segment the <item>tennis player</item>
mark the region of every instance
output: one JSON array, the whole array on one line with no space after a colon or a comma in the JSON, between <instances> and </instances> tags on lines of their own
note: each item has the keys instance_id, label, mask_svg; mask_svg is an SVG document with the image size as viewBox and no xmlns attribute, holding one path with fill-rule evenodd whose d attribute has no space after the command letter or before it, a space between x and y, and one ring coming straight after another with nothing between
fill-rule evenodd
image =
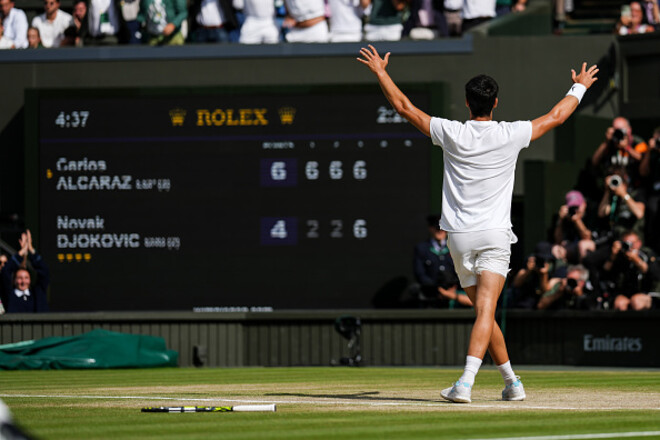
<instances>
[{"instance_id":1,"label":"tennis player","mask_svg":"<svg viewBox=\"0 0 660 440\"><path fill-rule=\"evenodd\" d=\"M375 47L361 48L359 61L364 64L376 75L383 93L396 111L444 150L444 170L440 227L449 232L448 245L461 285L473 303L476 315L470 338L464 373L452 387L442 390L442 397L453 402L470 403L473 384L487 348L506 384L502 394L502 400L523 400L526 396L522 383L511 367L503 335L495 319L496 306L509 270L511 247L517 240L511 229L510 213L516 163L519 152L533 141L560 125L574 112L587 89L598 79L594 75L599 71L595 65L587 69L587 63L583 63L580 73L571 70L573 84L566 96L555 105L550 112L532 121L500 122L493 121L493 110L498 104L498 86L494 79L485 75L476 76L466 83L466 102L471 118L465 123L430 116L414 106L396 85L386 71L390 55L389 51L382 59Z\"/></svg>"}]
</instances>

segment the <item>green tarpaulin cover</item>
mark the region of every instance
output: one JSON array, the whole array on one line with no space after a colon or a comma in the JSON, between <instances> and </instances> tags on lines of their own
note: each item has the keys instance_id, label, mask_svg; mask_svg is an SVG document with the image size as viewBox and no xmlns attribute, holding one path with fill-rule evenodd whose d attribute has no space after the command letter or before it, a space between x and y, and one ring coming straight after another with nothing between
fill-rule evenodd
<instances>
[{"instance_id":1,"label":"green tarpaulin cover","mask_svg":"<svg viewBox=\"0 0 660 440\"><path fill-rule=\"evenodd\" d=\"M68 337L52 337L4 345L0 345L0 369L10 370L51 369L97 369L120 368L143 368L177 366L178 354L175 350L167 350L164 338L142 335L127 334L98 329L81 335Z\"/></svg>"}]
</instances>

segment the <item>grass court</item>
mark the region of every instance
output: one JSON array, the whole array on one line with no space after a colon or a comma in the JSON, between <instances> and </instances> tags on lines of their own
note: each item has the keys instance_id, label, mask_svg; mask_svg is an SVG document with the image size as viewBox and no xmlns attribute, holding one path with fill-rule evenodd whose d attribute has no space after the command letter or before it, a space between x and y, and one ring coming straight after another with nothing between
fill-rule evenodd
<instances>
[{"instance_id":1,"label":"grass court","mask_svg":"<svg viewBox=\"0 0 660 440\"><path fill-rule=\"evenodd\" d=\"M557 440L603 438L660 438L660 371L588 369L516 369L526 387L527 399L521 402L499 401L503 385L499 374L493 367L484 367L477 376L471 404L453 404L443 400L438 393L460 375L460 368L314 368L166 369L126 370L6 371L0 373L0 397L10 408L18 425L39 439L279 439L459 439L464 440L530 438L537 440ZM141 413L140 408L150 406L216 406L277 403L277 413L197 413L175 414Z\"/></svg>"}]
</instances>

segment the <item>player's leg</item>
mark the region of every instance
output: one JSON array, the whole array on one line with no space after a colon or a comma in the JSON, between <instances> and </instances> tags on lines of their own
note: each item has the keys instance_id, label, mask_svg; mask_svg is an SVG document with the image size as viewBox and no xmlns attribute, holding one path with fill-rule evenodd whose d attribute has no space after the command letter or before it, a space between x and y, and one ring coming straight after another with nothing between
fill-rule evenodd
<instances>
[{"instance_id":1,"label":"player's leg","mask_svg":"<svg viewBox=\"0 0 660 440\"><path fill-rule=\"evenodd\" d=\"M492 327L490 337L488 344L488 350L500 373L505 383L505 387L502 393L502 400L524 400L526 397L522 383L519 378L513 371L509 358L505 340L502 332L494 317L494 310L492 316ZM471 288L465 289L473 304L478 304L479 300L477 292L477 285ZM504 283L499 284L496 277L491 283L495 285L498 293L496 293L495 308ZM479 344L484 342L475 341L478 352L474 352L468 351L468 356L473 356L481 352L485 354L485 351ZM501 275L492 273L488 271L482 271L481 275L477 279L482 281L484 274L487 278L493 276L503 278ZM471 336L471 348L472 346L472 334Z\"/></svg>"},{"instance_id":2,"label":"player's leg","mask_svg":"<svg viewBox=\"0 0 660 440\"><path fill-rule=\"evenodd\" d=\"M498 299L504 285L505 279L502 275L487 271L482 271L478 276L475 297L473 301L476 318L472 329L468 351L468 355L483 359L486 351L491 344L491 337L495 323L495 315ZM504 357L508 360L503 337L495 342L493 348L496 352L496 356L501 357L504 350Z\"/></svg>"},{"instance_id":3,"label":"player's leg","mask_svg":"<svg viewBox=\"0 0 660 440\"><path fill-rule=\"evenodd\" d=\"M476 286L468 286L464 288L468 296L472 301L476 315L475 322L472 329L464 371L458 381L450 388L446 389L441 392L442 397L448 400L459 403L471 403L471 390L486 351L493 344L493 350L500 360L503 355L508 360L504 339L499 330L499 336L491 345L491 339L495 322L495 312L497 305L497 300L504 284L504 277L498 274L483 270L476 278Z\"/></svg>"},{"instance_id":4,"label":"player's leg","mask_svg":"<svg viewBox=\"0 0 660 440\"><path fill-rule=\"evenodd\" d=\"M488 351L497 366L505 364L509 361L508 353L504 337L500 328L496 321L494 321L491 335L488 347ZM476 304L476 296L477 286L471 286L464 289L468 297L472 302L472 304Z\"/></svg>"}]
</instances>

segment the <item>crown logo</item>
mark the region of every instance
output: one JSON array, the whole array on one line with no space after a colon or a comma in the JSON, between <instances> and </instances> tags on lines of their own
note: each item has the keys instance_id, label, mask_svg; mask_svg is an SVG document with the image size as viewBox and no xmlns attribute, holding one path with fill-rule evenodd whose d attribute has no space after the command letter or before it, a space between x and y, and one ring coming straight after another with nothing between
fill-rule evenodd
<instances>
[{"instance_id":1,"label":"crown logo","mask_svg":"<svg viewBox=\"0 0 660 440\"><path fill-rule=\"evenodd\" d=\"M289 125L293 124L294 116L295 118L296 109L291 107L283 107L278 110L278 111L280 119L282 125Z\"/></svg>"},{"instance_id":2,"label":"crown logo","mask_svg":"<svg viewBox=\"0 0 660 440\"><path fill-rule=\"evenodd\" d=\"M186 110L179 108L174 108L176 109L171 109L169 112L170 117L172 126L182 126L184 122L186 114Z\"/></svg>"}]
</instances>

